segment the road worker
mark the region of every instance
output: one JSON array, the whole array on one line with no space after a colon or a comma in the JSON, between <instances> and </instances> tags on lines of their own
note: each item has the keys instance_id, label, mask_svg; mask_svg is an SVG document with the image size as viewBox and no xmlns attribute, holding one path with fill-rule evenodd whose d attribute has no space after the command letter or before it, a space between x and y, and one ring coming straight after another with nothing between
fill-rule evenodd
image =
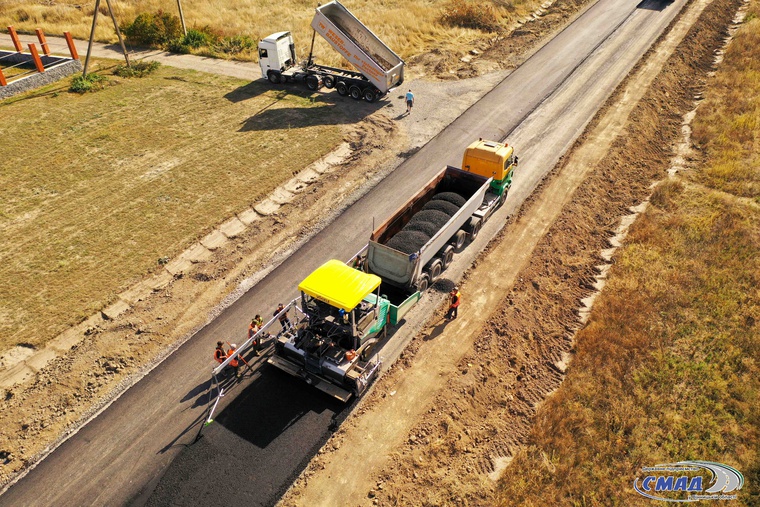
<instances>
[{"instance_id":1,"label":"road worker","mask_svg":"<svg viewBox=\"0 0 760 507\"><path fill-rule=\"evenodd\" d=\"M361 256L362 255L357 255L354 259L351 267L357 270L363 270L363 266L364 262Z\"/></svg>"},{"instance_id":2,"label":"road worker","mask_svg":"<svg viewBox=\"0 0 760 507\"><path fill-rule=\"evenodd\" d=\"M260 331L263 325L263 320L258 313L251 321L248 331L248 339L252 338L254 335ZM254 350L254 355L259 357L259 352L261 349L261 338L259 337L253 342Z\"/></svg>"},{"instance_id":3,"label":"road worker","mask_svg":"<svg viewBox=\"0 0 760 507\"><path fill-rule=\"evenodd\" d=\"M223 347L223 342L218 340L217 345L217 346L214 352L214 359L220 364L221 364L226 360L227 356L227 355Z\"/></svg>"},{"instance_id":4,"label":"road worker","mask_svg":"<svg viewBox=\"0 0 760 507\"><path fill-rule=\"evenodd\" d=\"M282 327L282 333L291 328L292 328L292 324L288 317L286 312L283 312L278 319ZM278 315L284 308L284 304L280 303L275 311L274 310L273 316Z\"/></svg>"},{"instance_id":5,"label":"road worker","mask_svg":"<svg viewBox=\"0 0 760 507\"><path fill-rule=\"evenodd\" d=\"M447 320L452 320L456 318L458 314L458 308L461 302L461 293L456 285L449 294L450 298L450 305L446 317Z\"/></svg>"},{"instance_id":6,"label":"road worker","mask_svg":"<svg viewBox=\"0 0 760 507\"><path fill-rule=\"evenodd\" d=\"M243 355L238 355L231 360L229 364L234 370L236 377L240 378L241 374L239 372L240 360L248 367L248 362L241 356ZM230 349L228 350L227 357L231 357L236 351L238 345L234 344L230 344Z\"/></svg>"}]
</instances>

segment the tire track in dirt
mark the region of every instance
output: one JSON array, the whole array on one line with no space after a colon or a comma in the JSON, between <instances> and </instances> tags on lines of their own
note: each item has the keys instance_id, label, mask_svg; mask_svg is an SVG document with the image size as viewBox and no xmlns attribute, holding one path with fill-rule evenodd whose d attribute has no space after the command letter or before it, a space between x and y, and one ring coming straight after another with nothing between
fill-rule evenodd
<instances>
[{"instance_id":1,"label":"tire track in dirt","mask_svg":"<svg viewBox=\"0 0 760 507\"><path fill-rule=\"evenodd\" d=\"M365 415L346 422L282 503L286 505L325 505L337 500L345 504L416 505L487 505L493 502L494 480L527 436L538 405L561 384L577 323L579 301L593 290L594 267L621 215L648 195L650 183L666 172L672 144L679 135L681 115L688 110L712 63L712 52L719 44L739 0L697 0L682 14L669 33L609 103L614 105L601 114L551 181L544 183L525 214L507 228L472 272L463 289L465 305L461 317L438 335L434 327L416 338L400 361L380 383L360 411ZM475 309L498 307L483 329ZM361 469L352 469L350 483L345 477L345 463L362 463ZM656 85L646 91L658 73ZM674 58L668 59L678 45Z\"/></svg>"}]
</instances>

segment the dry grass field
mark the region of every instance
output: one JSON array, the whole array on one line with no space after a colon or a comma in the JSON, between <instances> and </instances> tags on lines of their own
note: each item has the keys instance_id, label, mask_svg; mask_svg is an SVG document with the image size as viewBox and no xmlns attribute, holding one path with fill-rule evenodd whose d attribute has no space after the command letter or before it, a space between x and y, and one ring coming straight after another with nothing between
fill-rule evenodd
<instances>
[{"instance_id":1,"label":"dry grass field","mask_svg":"<svg viewBox=\"0 0 760 507\"><path fill-rule=\"evenodd\" d=\"M344 4L404 59L434 49L461 49L466 53L474 39L493 36L478 30L453 26L440 22L445 10L452 7L455 0L431 1L412 1L390 0L379 2L364 0L345 0ZM257 40L277 31L290 30L294 33L299 54L304 58L308 52L312 32L310 24L317 2L294 0L283 2L243 0L236 2L183 2L183 10L188 27L207 27L224 35L247 35ZM18 31L32 32L37 27L50 34L59 34L68 30L77 38L85 39L89 36L95 1L84 4L76 0L35 0L29 1L5 0L0 11L0 26L14 25ZM139 13L162 11L177 14L177 4L172 0L137 0L133 2L112 2L120 24L131 23ZM535 10L544 2L539 0L505 0L485 3L493 6L496 25L508 27ZM340 58L324 41L318 40L315 49L318 61L333 65L340 65ZM97 40L106 42L117 40L113 26L108 17L100 17L96 31ZM456 0L459 3L470 3L480 9L482 5L471 0ZM107 14L104 1L100 9Z\"/></svg>"},{"instance_id":2,"label":"dry grass field","mask_svg":"<svg viewBox=\"0 0 760 507\"><path fill-rule=\"evenodd\" d=\"M22 342L37 346L108 304L115 295L157 268L157 259L176 255L221 222L248 207L300 169L333 149L342 138L341 125L350 121L340 109L292 92L286 94L255 83L164 67L148 77L126 80L110 76L110 85L103 91L81 95L67 92L68 80L0 104L2 128L0 187L0 303L0 351Z\"/></svg>"},{"instance_id":3,"label":"dry grass field","mask_svg":"<svg viewBox=\"0 0 760 507\"><path fill-rule=\"evenodd\" d=\"M539 409L527 446L515 458L500 482L501 505L652 505L652 501L633 492L633 482L643 466L687 460L712 460L732 465L742 472L746 482L732 505L760 505L760 344L760 162L758 158L760 114L760 2L752 0L747 23L738 32L698 111L692 140L704 156L702 162L656 188L649 210L632 226L626 245L618 255L607 285L595 304L589 325L577 335L576 354L562 387Z\"/></svg>"}]
</instances>

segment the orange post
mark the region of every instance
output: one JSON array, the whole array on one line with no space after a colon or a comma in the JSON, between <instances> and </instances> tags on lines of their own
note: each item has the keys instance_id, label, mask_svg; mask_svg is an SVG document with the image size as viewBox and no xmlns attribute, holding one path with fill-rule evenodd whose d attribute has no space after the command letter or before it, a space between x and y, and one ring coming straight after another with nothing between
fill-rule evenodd
<instances>
[{"instance_id":1,"label":"orange post","mask_svg":"<svg viewBox=\"0 0 760 507\"><path fill-rule=\"evenodd\" d=\"M40 43L42 50L46 56L50 56L50 50L48 44L47 44L45 36L42 30L38 28L37 30L36 28L36 34Z\"/></svg>"},{"instance_id":2,"label":"orange post","mask_svg":"<svg viewBox=\"0 0 760 507\"><path fill-rule=\"evenodd\" d=\"M36 47L34 44L29 44L29 49L35 64L37 71L41 73L46 71L45 70Z\"/></svg>"},{"instance_id":3,"label":"orange post","mask_svg":"<svg viewBox=\"0 0 760 507\"><path fill-rule=\"evenodd\" d=\"M66 40L70 53L73 59L78 60L79 60L79 57L72 37L70 33L71 32L64 32L64 36Z\"/></svg>"},{"instance_id":4,"label":"orange post","mask_svg":"<svg viewBox=\"0 0 760 507\"><path fill-rule=\"evenodd\" d=\"M2 71L2 69L0 69L0 86L7 86L7 82Z\"/></svg>"},{"instance_id":5,"label":"orange post","mask_svg":"<svg viewBox=\"0 0 760 507\"><path fill-rule=\"evenodd\" d=\"M16 32L13 26L8 26L9 33L13 42L15 48L17 52L22 52L23 48Z\"/></svg>"}]
</instances>

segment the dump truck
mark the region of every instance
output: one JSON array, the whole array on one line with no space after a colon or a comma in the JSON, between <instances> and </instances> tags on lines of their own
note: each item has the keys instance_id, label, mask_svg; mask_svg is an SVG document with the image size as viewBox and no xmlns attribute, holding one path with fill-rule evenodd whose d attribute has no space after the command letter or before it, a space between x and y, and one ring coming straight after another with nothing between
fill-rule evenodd
<instances>
[{"instance_id":1,"label":"dump truck","mask_svg":"<svg viewBox=\"0 0 760 507\"><path fill-rule=\"evenodd\" d=\"M348 95L357 100L363 99L373 103L404 82L404 61L338 1L333 1L317 8L311 24L313 31L310 53L306 61L298 62L293 35L288 31L277 32L261 40L258 45L259 61L262 77L275 84L293 81L305 82L308 88L314 92L323 86L328 89L335 88L340 95ZM314 62L313 53L315 38L317 33L322 37L356 69L355 71L319 65Z\"/></svg>"},{"instance_id":2,"label":"dump truck","mask_svg":"<svg viewBox=\"0 0 760 507\"><path fill-rule=\"evenodd\" d=\"M270 364L343 401L362 394L377 374L382 363L379 353L386 341L388 326L398 326L426 290L452 262L454 253L464 248L467 241L476 238L482 225L505 201L518 160L512 147L502 143L479 140L473 143L465 151L462 170L448 165L387 220L373 231L368 243L351 261L351 266L339 260L330 260L314 271L299 284L300 297L292 301L281 313L292 310L291 327L283 326L274 341L274 354L267 360Z\"/></svg>"},{"instance_id":3,"label":"dump truck","mask_svg":"<svg viewBox=\"0 0 760 507\"><path fill-rule=\"evenodd\" d=\"M482 226L505 201L512 182L513 171L519 161L510 145L480 139L472 143L464 152L462 169L449 166L443 169L393 215L372 232L366 254L367 271L380 276L390 292L392 287L400 290L402 295L423 292L442 275L451 263L455 253L464 248L467 240L475 240Z\"/></svg>"}]
</instances>

